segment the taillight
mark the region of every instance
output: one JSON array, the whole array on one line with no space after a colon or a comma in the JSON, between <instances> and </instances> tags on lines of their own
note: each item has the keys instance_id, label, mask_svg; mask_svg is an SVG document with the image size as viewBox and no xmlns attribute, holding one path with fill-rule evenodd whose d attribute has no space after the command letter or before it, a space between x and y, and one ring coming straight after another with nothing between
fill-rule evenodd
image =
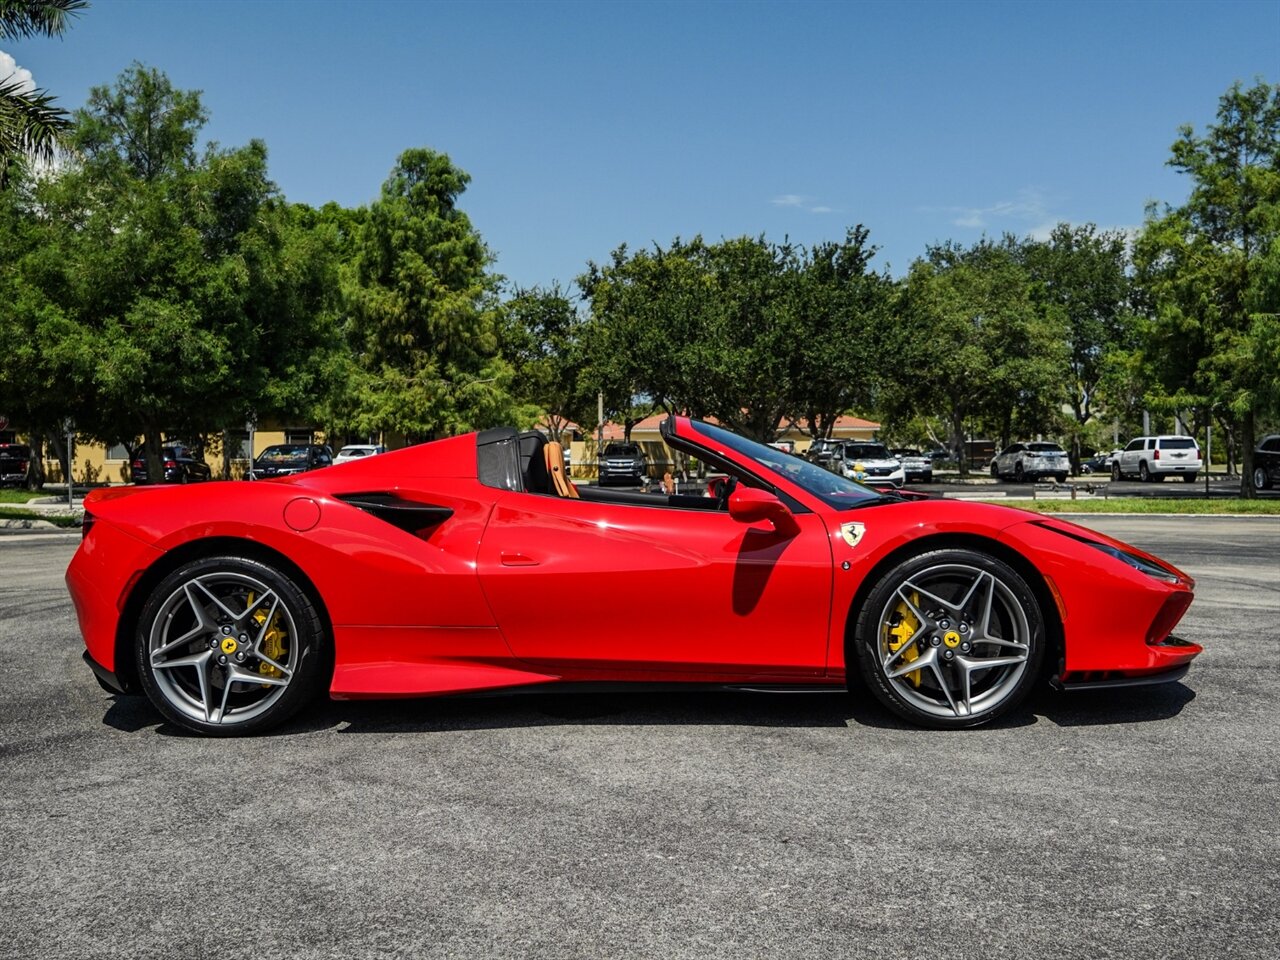
<instances>
[{"instance_id":1,"label":"taillight","mask_svg":"<svg viewBox=\"0 0 1280 960\"><path fill-rule=\"evenodd\" d=\"M19 468L23 473L27 472L29 464L28 461L19 461Z\"/></svg>"},{"instance_id":2,"label":"taillight","mask_svg":"<svg viewBox=\"0 0 1280 960\"><path fill-rule=\"evenodd\" d=\"M139 459L133 461L132 466L134 470L143 469L145 468L145 464L143 460Z\"/></svg>"},{"instance_id":3,"label":"taillight","mask_svg":"<svg viewBox=\"0 0 1280 960\"><path fill-rule=\"evenodd\" d=\"M1153 460L1160 460L1160 448L1156 447L1153 452Z\"/></svg>"},{"instance_id":4,"label":"taillight","mask_svg":"<svg viewBox=\"0 0 1280 960\"><path fill-rule=\"evenodd\" d=\"M86 510L83 515L81 526L82 536L82 540L87 537L96 520L93 514Z\"/></svg>"},{"instance_id":5,"label":"taillight","mask_svg":"<svg viewBox=\"0 0 1280 960\"><path fill-rule=\"evenodd\" d=\"M177 465L175 461L167 460L164 463L164 467L167 469L174 469Z\"/></svg>"}]
</instances>

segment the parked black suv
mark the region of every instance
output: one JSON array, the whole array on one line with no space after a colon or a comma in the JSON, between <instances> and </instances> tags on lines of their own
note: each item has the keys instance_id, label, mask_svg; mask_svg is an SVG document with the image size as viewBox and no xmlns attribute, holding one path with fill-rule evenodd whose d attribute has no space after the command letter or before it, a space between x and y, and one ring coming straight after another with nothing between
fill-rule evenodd
<instances>
[{"instance_id":1,"label":"parked black suv","mask_svg":"<svg viewBox=\"0 0 1280 960\"><path fill-rule=\"evenodd\" d=\"M246 477L251 480L258 479L266 479L295 474L332 465L333 459L329 446L314 444L279 444L267 447L254 461L252 469Z\"/></svg>"},{"instance_id":2,"label":"parked black suv","mask_svg":"<svg viewBox=\"0 0 1280 960\"><path fill-rule=\"evenodd\" d=\"M599 473L598 484L602 486L614 484L635 485L642 485L647 474L647 459L637 443L612 442L607 444L599 461Z\"/></svg>"},{"instance_id":3,"label":"parked black suv","mask_svg":"<svg viewBox=\"0 0 1280 960\"><path fill-rule=\"evenodd\" d=\"M165 483L185 483L207 481L211 479L211 468L202 460L195 458L187 448L180 444L162 447L161 454ZM140 451L132 462L132 479L135 484L147 484L151 482L145 452Z\"/></svg>"},{"instance_id":4,"label":"parked black suv","mask_svg":"<svg viewBox=\"0 0 1280 960\"><path fill-rule=\"evenodd\" d=\"M1255 489L1268 489L1274 484L1280 484L1280 434L1275 434L1263 438L1254 452L1253 480Z\"/></svg>"},{"instance_id":5,"label":"parked black suv","mask_svg":"<svg viewBox=\"0 0 1280 960\"><path fill-rule=\"evenodd\" d=\"M808 461L827 467L833 453L846 441L832 438L819 438L812 441L804 456Z\"/></svg>"},{"instance_id":6,"label":"parked black suv","mask_svg":"<svg viewBox=\"0 0 1280 960\"><path fill-rule=\"evenodd\" d=\"M31 474L32 451L29 446L21 444L0 444L0 486L11 484L21 486L27 485Z\"/></svg>"}]
</instances>

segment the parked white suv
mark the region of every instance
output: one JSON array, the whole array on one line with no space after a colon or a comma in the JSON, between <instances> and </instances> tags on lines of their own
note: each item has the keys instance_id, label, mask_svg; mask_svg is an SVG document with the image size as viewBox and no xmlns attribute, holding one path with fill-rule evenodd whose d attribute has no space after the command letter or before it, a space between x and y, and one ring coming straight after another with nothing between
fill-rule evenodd
<instances>
[{"instance_id":1,"label":"parked white suv","mask_svg":"<svg viewBox=\"0 0 1280 960\"><path fill-rule=\"evenodd\" d=\"M1032 481L1048 476L1060 483L1065 482L1070 470L1070 464L1067 452L1057 443L1036 441L1013 443L995 457L990 465L991 477L998 479L1012 478L1016 482Z\"/></svg>"},{"instance_id":2,"label":"parked white suv","mask_svg":"<svg viewBox=\"0 0 1280 960\"><path fill-rule=\"evenodd\" d=\"M842 476L870 486L890 486L896 489L903 485L905 478L904 470L901 462L889 453L888 449L881 443L861 441L847 441L833 451L828 468Z\"/></svg>"},{"instance_id":3,"label":"parked white suv","mask_svg":"<svg viewBox=\"0 0 1280 960\"><path fill-rule=\"evenodd\" d=\"M1203 464L1198 446L1193 437L1177 435L1135 437L1112 462L1112 480L1119 480L1136 475L1142 481L1164 480L1166 476L1180 475L1186 483L1193 482Z\"/></svg>"}]
</instances>

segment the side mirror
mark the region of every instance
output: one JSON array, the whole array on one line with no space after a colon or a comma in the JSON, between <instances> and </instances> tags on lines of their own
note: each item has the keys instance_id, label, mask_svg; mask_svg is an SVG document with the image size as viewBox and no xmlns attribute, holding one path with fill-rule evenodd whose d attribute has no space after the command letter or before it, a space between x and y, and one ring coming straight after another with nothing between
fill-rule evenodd
<instances>
[{"instance_id":1,"label":"side mirror","mask_svg":"<svg viewBox=\"0 0 1280 960\"><path fill-rule=\"evenodd\" d=\"M798 526L789 509L774 495L767 491L739 484L729 497L728 504L729 514L735 521L748 524L760 521L770 521L778 533L788 536L798 532Z\"/></svg>"}]
</instances>

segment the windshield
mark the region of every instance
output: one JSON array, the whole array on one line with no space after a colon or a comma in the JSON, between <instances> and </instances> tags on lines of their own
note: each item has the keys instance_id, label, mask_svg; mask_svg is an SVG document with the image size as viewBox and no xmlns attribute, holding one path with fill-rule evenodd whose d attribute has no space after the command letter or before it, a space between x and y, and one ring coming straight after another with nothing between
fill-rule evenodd
<instances>
[{"instance_id":1,"label":"windshield","mask_svg":"<svg viewBox=\"0 0 1280 960\"><path fill-rule=\"evenodd\" d=\"M294 465L307 462L309 451L308 446L301 445L297 446L276 446L270 447L261 454L256 462L263 465Z\"/></svg>"},{"instance_id":2,"label":"windshield","mask_svg":"<svg viewBox=\"0 0 1280 960\"><path fill-rule=\"evenodd\" d=\"M891 459L887 450L882 444L870 443L847 443L844 448L844 458L849 459L861 459L880 460Z\"/></svg>"},{"instance_id":3,"label":"windshield","mask_svg":"<svg viewBox=\"0 0 1280 960\"><path fill-rule=\"evenodd\" d=\"M810 462L772 447L746 439L722 428L699 421L689 421L694 429L715 442L748 458L772 473L778 474L836 509L848 509L872 502L881 502L884 498L878 493L853 481L848 480Z\"/></svg>"},{"instance_id":4,"label":"windshield","mask_svg":"<svg viewBox=\"0 0 1280 960\"><path fill-rule=\"evenodd\" d=\"M640 452L639 447L635 444L628 444L610 443L605 448L604 452L606 456L637 456Z\"/></svg>"}]
</instances>

